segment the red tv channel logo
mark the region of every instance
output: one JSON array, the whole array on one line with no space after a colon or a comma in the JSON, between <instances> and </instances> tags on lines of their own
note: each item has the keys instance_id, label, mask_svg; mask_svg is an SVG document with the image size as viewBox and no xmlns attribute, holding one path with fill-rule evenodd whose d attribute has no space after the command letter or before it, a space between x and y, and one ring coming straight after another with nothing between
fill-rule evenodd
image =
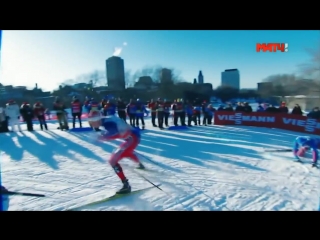
<instances>
[{"instance_id":1,"label":"red tv channel logo","mask_svg":"<svg viewBox=\"0 0 320 240\"><path fill-rule=\"evenodd\" d=\"M288 52L288 43L257 43L256 46L256 52L276 52L280 51L281 52Z\"/></svg>"}]
</instances>

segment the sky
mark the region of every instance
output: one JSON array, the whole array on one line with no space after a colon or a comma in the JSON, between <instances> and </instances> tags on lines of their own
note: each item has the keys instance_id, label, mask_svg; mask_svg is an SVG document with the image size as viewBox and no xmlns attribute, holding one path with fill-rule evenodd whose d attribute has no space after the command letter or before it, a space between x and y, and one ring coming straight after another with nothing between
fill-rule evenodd
<instances>
[{"instance_id":1,"label":"sky","mask_svg":"<svg viewBox=\"0 0 320 240\"><path fill-rule=\"evenodd\" d=\"M125 68L133 73L148 66L159 66L176 69L184 81L193 82L201 69L204 76L204 82L212 83L215 88L221 84L221 73L226 69L237 68L240 72L241 88L256 88L257 83L271 75L280 74L300 73L302 69L298 66L309 62L310 56L307 52L306 48L315 48L320 42L320 31L282 31L249 30L245 31L215 30L202 31L198 30L175 30L123 31L125 30L111 31L104 30L98 31L22 31L2 30L2 37L0 82L5 85L26 86L32 88L37 84L42 89L48 91L58 88L59 84L68 79L74 79L81 75L90 73L96 70L105 70L105 60L114 54L118 55L124 59ZM280 52L270 53L256 52L256 44L270 42L289 43L288 52L284 53Z\"/></svg>"}]
</instances>

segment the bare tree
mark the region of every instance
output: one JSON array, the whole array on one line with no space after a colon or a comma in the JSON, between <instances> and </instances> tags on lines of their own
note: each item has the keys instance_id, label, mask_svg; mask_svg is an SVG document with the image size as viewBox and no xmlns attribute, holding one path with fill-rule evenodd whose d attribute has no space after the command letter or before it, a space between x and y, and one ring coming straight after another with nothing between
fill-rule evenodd
<instances>
[{"instance_id":1,"label":"bare tree","mask_svg":"<svg viewBox=\"0 0 320 240\"><path fill-rule=\"evenodd\" d=\"M105 72L102 70L96 70L90 73L82 74L78 76L74 79L70 79L65 81L60 85L64 86L69 85L73 85L79 83L85 83L92 84L94 87L99 86L104 86L106 85L106 81Z\"/></svg>"},{"instance_id":2,"label":"bare tree","mask_svg":"<svg viewBox=\"0 0 320 240\"><path fill-rule=\"evenodd\" d=\"M303 64L299 66L302 68L303 75L307 78L318 81L320 81L320 41L318 45L316 48L310 49L305 50L310 54L311 58L309 62L310 63Z\"/></svg>"},{"instance_id":3,"label":"bare tree","mask_svg":"<svg viewBox=\"0 0 320 240\"><path fill-rule=\"evenodd\" d=\"M106 86L106 80L105 71L101 70L96 70L91 73L89 74L88 75L90 79L88 80L93 82L92 83L93 87L102 86Z\"/></svg>"},{"instance_id":4,"label":"bare tree","mask_svg":"<svg viewBox=\"0 0 320 240\"><path fill-rule=\"evenodd\" d=\"M134 82L138 81L139 77L144 76L150 76L153 80L155 82L159 82L160 78L160 74L162 67L160 66L147 66L143 68L142 69L137 71L133 74L132 78L134 81Z\"/></svg>"},{"instance_id":5,"label":"bare tree","mask_svg":"<svg viewBox=\"0 0 320 240\"><path fill-rule=\"evenodd\" d=\"M161 72L164 67L157 65L155 66L147 66L140 70L136 71L133 75L134 82L135 81L136 81L142 76L150 76L153 80L154 83L160 83ZM180 71L177 70L172 68L167 68L171 70L173 84L174 83L182 82L182 80L180 76Z\"/></svg>"},{"instance_id":6,"label":"bare tree","mask_svg":"<svg viewBox=\"0 0 320 240\"><path fill-rule=\"evenodd\" d=\"M278 85L285 86L289 84L291 84L297 80L297 77L295 75L291 74L279 74L275 75L272 75L264 79L263 82L272 82L274 86Z\"/></svg>"},{"instance_id":7,"label":"bare tree","mask_svg":"<svg viewBox=\"0 0 320 240\"><path fill-rule=\"evenodd\" d=\"M78 82L75 81L77 80L72 79L68 79L64 81L61 83L61 86L70 86Z\"/></svg>"},{"instance_id":8,"label":"bare tree","mask_svg":"<svg viewBox=\"0 0 320 240\"><path fill-rule=\"evenodd\" d=\"M181 71L176 69L171 68L173 69L171 69L172 73L172 77L173 83L178 83L183 82L186 80L182 79L181 75Z\"/></svg>"},{"instance_id":9,"label":"bare tree","mask_svg":"<svg viewBox=\"0 0 320 240\"><path fill-rule=\"evenodd\" d=\"M132 74L131 70L125 70L125 80L126 88L131 87L133 87L135 83L135 80L133 75Z\"/></svg>"},{"instance_id":10,"label":"bare tree","mask_svg":"<svg viewBox=\"0 0 320 240\"><path fill-rule=\"evenodd\" d=\"M291 74L280 74L278 75L274 75L270 76L265 79L264 78L264 82L269 82L273 83L273 89L264 94L281 96L292 95L308 95L313 93L319 89L319 87L320 83L312 80L304 79L295 75Z\"/></svg>"}]
</instances>

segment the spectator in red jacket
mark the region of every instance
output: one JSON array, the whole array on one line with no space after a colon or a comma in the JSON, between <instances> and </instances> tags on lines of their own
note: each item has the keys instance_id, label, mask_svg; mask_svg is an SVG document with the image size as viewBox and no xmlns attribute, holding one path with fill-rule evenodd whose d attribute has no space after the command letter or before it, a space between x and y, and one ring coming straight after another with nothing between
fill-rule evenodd
<instances>
[{"instance_id":1,"label":"spectator in red jacket","mask_svg":"<svg viewBox=\"0 0 320 240\"><path fill-rule=\"evenodd\" d=\"M43 128L44 126L46 130L48 130L47 123L46 124L45 114L47 110L48 109L45 109L41 102L36 102L33 107L34 115L38 120L40 125L41 130L43 130Z\"/></svg>"},{"instance_id":2,"label":"spectator in red jacket","mask_svg":"<svg viewBox=\"0 0 320 240\"><path fill-rule=\"evenodd\" d=\"M73 100L71 103L71 110L73 121L73 128L75 128L75 122L77 117L79 122L80 128L82 128L82 123L81 119L82 113L82 107L83 107L79 99L75 96L74 95Z\"/></svg>"}]
</instances>

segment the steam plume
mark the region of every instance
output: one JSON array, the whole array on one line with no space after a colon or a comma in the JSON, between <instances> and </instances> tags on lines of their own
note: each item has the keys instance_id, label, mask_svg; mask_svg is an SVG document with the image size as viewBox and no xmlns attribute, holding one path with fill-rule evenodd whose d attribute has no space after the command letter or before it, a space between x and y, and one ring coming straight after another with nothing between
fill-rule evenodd
<instances>
[{"instance_id":1,"label":"steam plume","mask_svg":"<svg viewBox=\"0 0 320 240\"><path fill-rule=\"evenodd\" d=\"M120 54L121 54L124 47L128 45L127 42L123 42L122 47L115 47L114 49L113 56L120 56Z\"/></svg>"}]
</instances>

